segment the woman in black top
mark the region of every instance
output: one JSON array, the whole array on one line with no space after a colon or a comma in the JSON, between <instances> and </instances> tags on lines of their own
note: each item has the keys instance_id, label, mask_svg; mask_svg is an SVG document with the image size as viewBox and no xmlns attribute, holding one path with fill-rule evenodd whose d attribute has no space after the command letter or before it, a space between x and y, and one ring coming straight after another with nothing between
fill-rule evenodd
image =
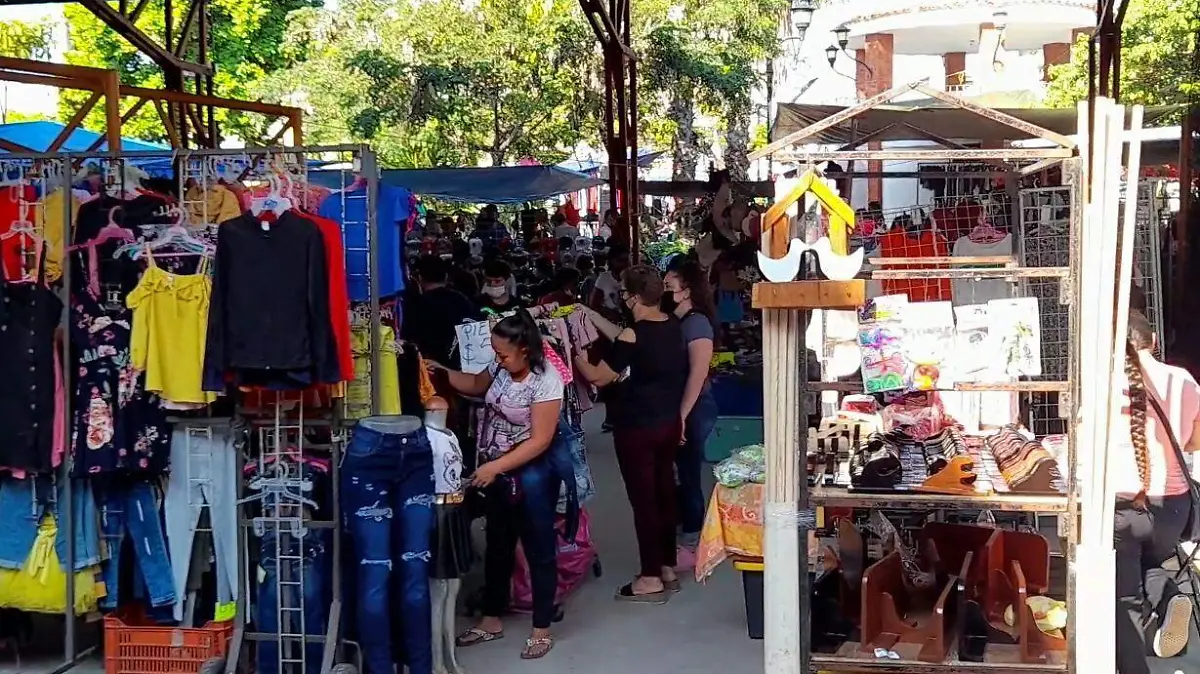
<instances>
[{"instance_id":1,"label":"woman in black top","mask_svg":"<svg viewBox=\"0 0 1200 674\"><path fill-rule=\"evenodd\" d=\"M640 575L617 591L617 600L647 603L665 603L670 593L680 588L674 569L676 562L676 505L674 460L683 436L680 408L688 373L688 354L679 320L660 309L664 283L655 268L641 265L627 270L621 277L620 301L630 327L621 329L600 316L593 309L586 309L600 332L614 341L612 350L597 366L581 356L575 360L579 371L591 382L602 387L622 380L622 395L609 402L617 457L633 512L641 565Z\"/></svg>"}]
</instances>

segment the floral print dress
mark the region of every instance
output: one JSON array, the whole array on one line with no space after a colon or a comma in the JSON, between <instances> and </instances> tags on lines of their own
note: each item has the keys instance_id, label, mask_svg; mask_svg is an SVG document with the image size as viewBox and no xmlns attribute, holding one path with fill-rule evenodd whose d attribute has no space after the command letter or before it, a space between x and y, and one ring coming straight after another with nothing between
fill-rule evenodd
<instances>
[{"instance_id":1,"label":"floral print dress","mask_svg":"<svg viewBox=\"0 0 1200 674\"><path fill-rule=\"evenodd\" d=\"M133 368L131 358L131 312L123 306L109 309L103 306L87 291L73 293L71 305L71 343L74 348L77 369L75 381L71 446L74 452L74 476L120 473L157 474L165 471L169 459L170 427L158 396L144 390L144 376Z\"/></svg>"}]
</instances>

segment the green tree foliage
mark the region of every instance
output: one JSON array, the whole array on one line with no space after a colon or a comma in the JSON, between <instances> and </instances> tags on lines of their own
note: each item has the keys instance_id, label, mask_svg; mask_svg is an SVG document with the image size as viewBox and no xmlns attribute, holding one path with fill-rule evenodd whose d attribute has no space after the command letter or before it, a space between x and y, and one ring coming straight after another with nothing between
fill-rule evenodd
<instances>
[{"instance_id":1,"label":"green tree foliage","mask_svg":"<svg viewBox=\"0 0 1200 674\"><path fill-rule=\"evenodd\" d=\"M670 130L676 178L685 179L695 175L699 149L694 124L697 113L705 113L718 119L725 134L726 164L737 177L745 174L744 158L750 140L751 94L761 81L760 70L767 59L776 57L780 49L779 29L790 3L786 0L728 0L724 2L652 0L634 5L634 16L642 28L636 49L646 57L646 76L642 83L643 114L660 135Z\"/></svg>"},{"instance_id":2,"label":"green tree foliage","mask_svg":"<svg viewBox=\"0 0 1200 674\"><path fill-rule=\"evenodd\" d=\"M52 40L51 25L47 22L14 21L0 22L0 56L27 59L42 59L48 57ZM8 107L7 92L3 91L5 83L0 83L0 123L7 123L37 119L39 116L30 116L10 111Z\"/></svg>"},{"instance_id":3,"label":"green tree foliage","mask_svg":"<svg viewBox=\"0 0 1200 674\"><path fill-rule=\"evenodd\" d=\"M1192 56L1197 47L1197 36L1200 31L1200 0L1131 0L1123 25L1120 97L1122 102L1152 105L1183 103L1200 93L1200 74L1193 69ZM1057 66L1052 71L1046 103L1058 107L1069 107L1087 97L1088 85L1087 38L1081 38L1074 46L1071 63ZM1179 118L1167 118L1163 123L1175 123Z\"/></svg>"},{"instance_id":4,"label":"green tree foliage","mask_svg":"<svg viewBox=\"0 0 1200 674\"><path fill-rule=\"evenodd\" d=\"M215 66L214 94L222 97L253 100L260 98L263 80L272 72L292 65L305 56L304 44L285 38L290 14L322 5L322 0L209 0L210 45L208 50ZM164 83L162 70L82 6L69 4L64 7L70 43L66 58L70 64L117 69L124 84L160 89ZM246 138L261 136L268 120L238 112L217 110L217 116L224 135L236 135ZM153 106L147 106L123 126L123 135L154 140L165 140L166 134ZM138 27L161 43L165 31L162 0L151 0L137 21ZM60 116L68 119L87 97L86 93L64 91L60 99ZM103 124L100 111L94 111L84 124L99 129ZM177 36L184 20L183 11L177 8L173 33Z\"/></svg>"},{"instance_id":5,"label":"green tree foliage","mask_svg":"<svg viewBox=\"0 0 1200 674\"><path fill-rule=\"evenodd\" d=\"M598 138L596 116L602 108L596 85L599 54L595 39L575 0L482 0L476 4L454 0L343 0L337 10L299 18L294 29L310 37L308 60L272 78L271 89L278 95L293 89L310 112L309 135L322 141L371 141L387 166L412 167L474 165L486 155L497 166L528 156L549 164L566 158L578 142Z\"/></svg>"},{"instance_id":6,"label":"green tree foliage","mask_svg":"<svg viewBox=\"0 0 1200 674\"><path fill-rule=\"evenodd\" d=\"M52 40L51 25L45 21L33 22L11 20L0 23L0 56L28 59L38 59L48 57Z\"/></svg>"}]
</instances>

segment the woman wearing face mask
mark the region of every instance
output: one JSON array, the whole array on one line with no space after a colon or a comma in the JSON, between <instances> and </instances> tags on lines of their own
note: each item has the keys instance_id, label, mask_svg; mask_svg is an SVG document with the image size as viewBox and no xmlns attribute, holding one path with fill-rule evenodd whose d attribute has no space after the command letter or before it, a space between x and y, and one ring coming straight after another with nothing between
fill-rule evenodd
<instances>
[{"instance_id":1,"label":"woman wearing face mask","mask_svg":"<svg viewBox=\"0 0 1200 674\"><path fill-rule=\"evenodd\" d=\"M716 423L718 411L708 380L715 339L714 323L716 315L711 289L707 282L707 275L696 259L681 256L672 261L665 277L664 311L671 313L679 319L687 348L689 369L680 411L684 430L683 441L675 460L679 480L678 499L681 534L680 544L694 554L703 524L706 501L701 483L701 473L705 444Z\"/></svg>"},{"instance_id":2,"label":"woman wearing face mask","mask_svg":"<svg viewBox=\"0 0 1200 674\"><path fill-rule=\"evenodd\" d=\"M510 265L502 260L493 260L484 267L484 281L479 302L480 310L489 310L496 313L503 313L526 307L524 303L513 291L512 270Z\"/></svg>"},{"instance_id":3,"label":"woman wearing face mask","mask_svg":"<svg viewBox=\"0 0 1200 674\"><path fill-rule=\"evenodd\" d=\"M463 648L503 638L502 617L508 608L516 542L520 539L530 570L533 601L533 629L520 656L524 659L540 659L554 647L550 627L556 613L555 600L557 577L555 510L559 498L561 474L551 456L564 396L564 382L556 366L548 359L537 325L528 312L523 310L500 321L492 329L491 341L497 361L478 375L447 370L450 383L463 395L484 397L485 403L478 427L478 451L481 464L470 479L470 486L484 491L487 517L483 617L477 625L458 636L457 644Z\"/></svg>"},{"instance_id":4,"label":"woman wearing face mask","mask_svg":"<svg viewBox=\"0 0 1200 674\"><path fill-rule=\"evenodd\" d=\"M688 354L679 320L660 309L664 286L657 270L648 266L635 266L623 273L619 298L630 324L624 330L600 316L594 309L586 309L599 331L614 342L609 353L595 366L582 356L575 358L578 371L592 383L603 387L615 383L626 370L628 375L621 381L621 394L609 402L617 459L633 512L641 566L637 578L617 590L616 600L645 603L666 603L670 592L679 590L679 582L674 570L676 563L676 511L674 461L682 435L680 409L688 376Z\"/></svg>"}]
</instances>

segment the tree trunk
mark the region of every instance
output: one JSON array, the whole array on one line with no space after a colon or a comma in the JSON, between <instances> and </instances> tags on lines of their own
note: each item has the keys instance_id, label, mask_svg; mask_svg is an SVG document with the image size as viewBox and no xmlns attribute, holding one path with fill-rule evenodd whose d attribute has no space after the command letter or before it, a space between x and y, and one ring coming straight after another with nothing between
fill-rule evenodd
<instances>
[{"instance_id":1,"label":"tree trunk","mask_svg":"<svg viewBox=\"0 0 1200 674\"><path fill-rule=\"evenodd\" d=\"M694 128L695 114L694 90L692 86L680 82L673 88L667 116L675 123L675 133L673 141L673 180L694 180L698 162L698 139Z\"/></svg>"},{"instance_id":2,"label":"tree trunk","mask_svg":"<svg viewBox=\"0 0 1200 674\"><path fill-rule=\"evenodd\" d=\"M727 112L726 127L726 146L724 155L725 165L733 181L747 181L749 166L747 155L749 151L750 135L750 109L748 104L732 104Z\"/></svg>"}]
</instances>

